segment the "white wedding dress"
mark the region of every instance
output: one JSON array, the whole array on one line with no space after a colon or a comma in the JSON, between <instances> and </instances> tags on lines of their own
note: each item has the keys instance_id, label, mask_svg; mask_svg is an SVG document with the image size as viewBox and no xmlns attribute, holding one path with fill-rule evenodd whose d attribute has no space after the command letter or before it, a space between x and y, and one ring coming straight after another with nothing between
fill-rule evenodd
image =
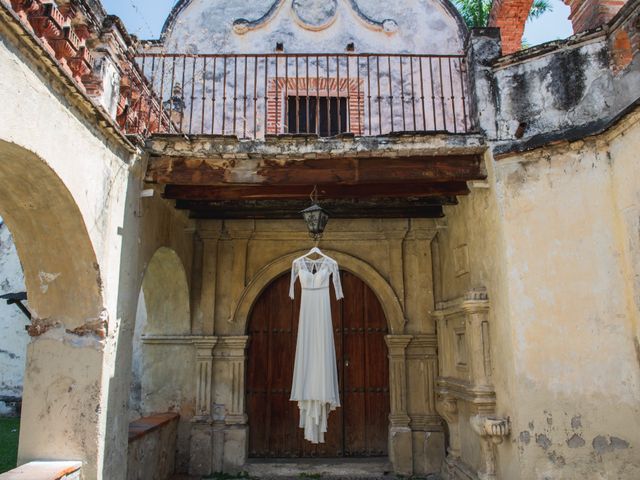
<instances>
[{"instance_id":1,"label":"white wedding dress","mask_svg":"<svg viewBox=\"0 0 640 480\"><path fill-rule=\"evenodd\" d=\"M325 256L316 260L312 260L306 257L301 257L293 261L291 276L290 297L294 300L294 289L296 278L300 279L302 291L293 379L290 400L297 401L300 412L300 427L304 429L304 438L313 443L324 443L324 434L327 430L328 413L340 406L338 381L331 312L329 280L332 275L337 300L343 297L337 261Z\"/></svg>"}]
</instances>

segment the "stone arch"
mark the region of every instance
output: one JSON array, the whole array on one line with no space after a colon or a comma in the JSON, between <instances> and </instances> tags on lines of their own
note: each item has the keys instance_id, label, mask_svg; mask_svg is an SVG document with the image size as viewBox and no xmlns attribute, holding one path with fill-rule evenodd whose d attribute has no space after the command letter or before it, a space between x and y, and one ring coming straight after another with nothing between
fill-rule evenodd
<instances>
[{"instance_id":1,"label":"stone arch","mask_svg":"<svg viewBox=\"0 0 640 480\"><path fill-rule=\"evenodd\" d=\"M373 290L381 304L388 324L390 334L400 334L404 331L405 319L401 305L392 287L382 275L370 265L361 259L342 252L331 250L325 250L325 253L335 259L342 269L346 270L360 278ZM246 332L251 309L262 292L271 282L290 269L292 261L299 256L305 253L305 250L294 253L281 257L262 268L244 290L234 314L233 321L239 331Z\"/></svg>"},{"instance_id":2,"label":"stone arch","mask_svg":"<svg viewBox=\"0 0 640 480\"><path fill-rule=\"evenodd\" d=\"M146 311L146 325L141 325L143 329L142 333L152 335L187 335L191 332L190 321L190 309L189 288L186 271L180 258L175 251L167 247L160 247L153 255L146 268L142 282L140 299L144 301L144 307ZM139 324L136 320L136 330Z\"/></svg>"},{"instance_id":3,"label":"stone arch","mask_svg":"<svg viewBox=\"0 0 640 480\"><path fill-rule=\"evenodd\" d=\"M57 174L37 155L17 145L0 140L0 213L11 231L23 267L30 308L36 320L48 325L58 324L71 330L100 319L103 313L102 281L94 249L81 213L73 197Z\"/></svg>"},{"instance_id":4,"label":"stone arch","mask_svg":"<svg viewBox=\"0 0 640 480\"><path fill-rule=\"evenodd\" d=\"M33 317L29 330L31 338L27 348L26 372L24 381L18 461L22 463L40 459L56 460L79 459L85 462L84 472L90 477L102 470L99 451L104 448L104 439L100 434L101 413L100 406L104 403L102 379L103 369L104 339L108 329L100 269L87 226L79 207L66 185L45 159L18 145L0 139L0 214L10 229L22 264L29 305Z\"/></svg>"}]
</instances>

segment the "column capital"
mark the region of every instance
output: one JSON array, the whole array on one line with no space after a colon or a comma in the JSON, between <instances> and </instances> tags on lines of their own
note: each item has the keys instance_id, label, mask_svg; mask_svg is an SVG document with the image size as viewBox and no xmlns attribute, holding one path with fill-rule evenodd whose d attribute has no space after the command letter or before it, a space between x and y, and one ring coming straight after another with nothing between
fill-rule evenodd
<instances>
[{"instance_id":1,"label":"column capital","mask_svg":"<svg viewBox=\"0 0 640 480\"><path fill-rule=\"evenodd\" d=\"M221 238L222 234L223 226L223 222L219 220L208 220L198 222L197 227L197 233L199 237L203 240L217 240Z\"/></svg>"},{"instance_id":2,"label":"column capital","mask_svg":"<svg viewBox=\"0 0 640 480\"><path fill-rule=\"evenodd\" d=\"M407 347L414 337L411 335L385 335L385 341L389 349L390 355L397 354L403 354Z\"/></svg>"},{"instance_id":3,"label":"column capital","mask_svg":"<svg viewBox=\"0 0 640 480\"><path fill-rule=\"evenodd\" d=\"M215 358L238 357L245 357L245 350L250 336L219 336L215 349L214 354Z\"/></svg>"},{"instance_id":4,"label":"column capital","mask_svg":"<svg viewBox=\"0 0 640 480\"><path fill-rule=\"evenodd\" d=\"M462 304L462 309L468 314L486 313L489 309L490 305L488 294L485 287L480 287L469 290L465 295Z\"/></svg>"}]
</instances>

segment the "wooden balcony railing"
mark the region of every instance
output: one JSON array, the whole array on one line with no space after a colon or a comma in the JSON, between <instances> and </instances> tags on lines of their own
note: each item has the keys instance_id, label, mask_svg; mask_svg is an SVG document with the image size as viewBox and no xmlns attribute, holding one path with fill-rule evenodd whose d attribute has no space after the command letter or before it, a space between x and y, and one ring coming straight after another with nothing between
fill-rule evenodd
<instances>
[{"instance_id":1,"label":"wooden balcony railing","mask_svg":"<svg viewBox=\"0 0 640 480\"><path fill-rule=\"evenodd\" d=\"M235 135L241 138L263 138L267 135L296 134L312 134L327 136L349 133L359 136L373 136L399 132L434 132L465 133L472 130L467 102L467 77L463 55L355 54L234 54L222 55L146 54L137 57L138 65L162 101L158 108L160 117L167 115L173 121L169 124L155 123L155 130L147 133L173 133L223 135Z\"/></svg>"}]
</instances>

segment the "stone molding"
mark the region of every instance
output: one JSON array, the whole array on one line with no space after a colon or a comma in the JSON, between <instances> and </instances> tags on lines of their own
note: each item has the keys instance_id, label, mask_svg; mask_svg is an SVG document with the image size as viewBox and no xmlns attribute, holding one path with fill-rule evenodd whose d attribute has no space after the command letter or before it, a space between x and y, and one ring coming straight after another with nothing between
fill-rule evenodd
<instances>
[{"instance_id":1,"label":"stone molding","mask_svg":"<svg viewBox=\"0 0 640 480\"><path fill-rule=\"evenodd\" d=\"M406 322L401 304L393 289L384 277L368 263L356 257L336 250L324 249L324 253L332 257L339 263L340 267L352 273L362 279L372 289L379 299L389 326L389 330L394 334L402 332ZM238 326L238 330L246 331L248 321L251 308L262 291L276 278L283 273L289 271L293 260L307 251L301 250L279 258L266 265L255 274L242 293L237 303L231 322Z\"/></svg>"},{"instance_id":2,"label":"stone molding","mask_svg":"<svg viewBox=\"0 0 640 480\"><path fill-rule=\"evenodd\" d=\"M448 424L450 435L450 443L445 468L451 478L476 478L480 480L495 480L496 464L495 448L510 431L509 421L495 417L496 395L492 380L492 372L489 323L490 301L485 287L471 289L463 297L447 302L439 303L433 315L438 324L438 358L441 368L441 373L437 380L437 397L436 409ZM465 458L463 452L473 447L465 447L461 444L470 442L469 438L461 438L461 423L467 421L479 437L482 464L476 473L469 466L472 462ZM465 361L465 368L461 369L457 359L461 356ZM459 402L465 403L463 408Z\"/></svg>"},{"instance_id":3,"label":"stone molding","mask_svg":"<svg viewBox=\"0 0 640 480\"><path fill-rule=\"evenodd\" d=\"M479 480L494 480L497 478L496 473L496 458L495 445L502 443L504 438L510 434L510 423L509 419L500 418L482 415L474 415L469 420L473 431L480 436L481 447L483 466L478 475Z\"/></svg>"}]
</instances>

